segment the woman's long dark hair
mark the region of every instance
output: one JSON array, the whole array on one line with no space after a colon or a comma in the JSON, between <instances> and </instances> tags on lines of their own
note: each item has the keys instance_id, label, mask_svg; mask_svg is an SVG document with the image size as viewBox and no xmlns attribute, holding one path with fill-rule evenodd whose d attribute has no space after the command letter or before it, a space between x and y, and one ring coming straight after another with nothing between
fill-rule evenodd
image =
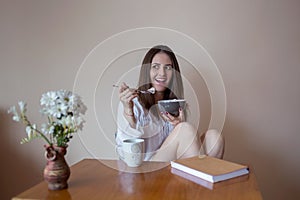
<instances>
[{"instance_id":1,"label":"woman's long dark hair","mask_svg":"<svg viewBox=\"0 0 300 200\"><path fill-rule=\"evenodd\" d=\"M169 85L164 92L164 96L163 98L164 100L173 99L183 99L184 95L182 79L178 62L175 55L171 49L167 46L162 45L159 45L152 47L146 54L143 60L140 72L138 87L139 90L147 90L152 87L150 76L150 74L151 64L154 56L158 53L163 53L167 54L172 62L173 72L172 78L169 84ZM140 94L139 97L139 101L148 111L156 103L154 97L154 95L150 94Z\"/></svg>"}]
</instances>

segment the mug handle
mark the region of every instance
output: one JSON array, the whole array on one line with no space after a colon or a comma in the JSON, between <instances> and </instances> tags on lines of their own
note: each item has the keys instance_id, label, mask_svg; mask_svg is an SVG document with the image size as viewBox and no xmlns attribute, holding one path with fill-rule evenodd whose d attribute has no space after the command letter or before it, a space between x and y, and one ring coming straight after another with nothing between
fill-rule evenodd
<instances>
[{"instance_id":1,"label":"mug handle","mask_svg":"<svg viewBox=\"0 0 300 200\"><path fill-rule=\"evenodd\" d=\"M118 153L119 159L121 159L123 162L125 158L124 157L124 152L122 150L122 145L117 145L116 150L117 155Z\"/></svg>"}]
</instances>

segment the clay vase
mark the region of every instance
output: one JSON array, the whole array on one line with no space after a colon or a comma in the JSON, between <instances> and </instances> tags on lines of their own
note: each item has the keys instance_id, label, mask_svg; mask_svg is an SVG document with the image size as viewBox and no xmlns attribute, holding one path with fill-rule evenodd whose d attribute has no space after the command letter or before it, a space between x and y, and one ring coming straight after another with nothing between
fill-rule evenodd
<instances>
[{"instance_id":1,"label":"clay vase","mask_svg":"<svg viewBox=\"0 0 300 200\"><path fill-rule=\"evenodd\" d=\"M61 190L69 187L67 182L69 178L70 174L70 169L67 163L66 164L65 156L67 147L46 146L45 145L46 150L45 155L46 160L47 158L47 163L45 168L44 171L44 178L45 180L48 184L48 189L51 190Z\"/></svg>"}]
</instances>

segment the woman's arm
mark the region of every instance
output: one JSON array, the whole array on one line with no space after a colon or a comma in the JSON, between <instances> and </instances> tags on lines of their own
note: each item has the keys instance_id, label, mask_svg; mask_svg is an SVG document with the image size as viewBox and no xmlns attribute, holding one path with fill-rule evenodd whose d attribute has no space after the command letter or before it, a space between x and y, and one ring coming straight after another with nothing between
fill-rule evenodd
<instances>
[{"instance_id":1,"label":"woman's arm","mask_svg":"<svg viewBox=\"0 0 300 200\"><path fill-rule=\"evenodd\" d=\"M134 103L133 104L133 99L138 96L137 91L128 87L124 82L123 82L120 87L119 92L119 98L122 103L124 108L123 113L124 116L129 123L132 128L135 128L136 126L136 119L134 115L133 109Z\"/></svg>"},{"instance_id":2,"label":"woman's arm","mask_svg":"<svg viewBox=\"0 0 300 200\"><path fill-rule=\"evenodd\" d=\"M123 114L125 118L129 123L129 124L131 127L132 128L136 128L136 119L134 115L133 109L128 109L127 107L127 110L124 106L124 109Z\"/></svg>"},{"instance_id":3,"label":"woman's arm","mask_svg":"<svg viewBox=\"0 0 300 200\"><path fill-rule=\"evenodd\" d=\"M143 134L144 133L140 130L138 130L138 123L136 119L137 118L134 118L135 122L135 126L133 129L129 122L132 119L127 119L127 117L123 110L125 110L123 104L120 102L118 107L117 122L118 131L117 132L118 137L121 137L122 139L133 138L138 138L142 136ZM130 117L129 115L128 118Z\"/></svg>"}]
</instances>

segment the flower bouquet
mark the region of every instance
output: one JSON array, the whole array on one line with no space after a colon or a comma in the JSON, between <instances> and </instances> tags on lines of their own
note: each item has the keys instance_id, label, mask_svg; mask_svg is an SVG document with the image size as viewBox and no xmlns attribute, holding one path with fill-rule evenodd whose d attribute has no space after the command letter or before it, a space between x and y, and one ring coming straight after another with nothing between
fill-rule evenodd
<instances>
[{"instance_id":1,"label":"flower bouquet","mask_svg":"<svg viewBox=\"0 0 300 200\"><path fill-rule=\"evenodd\" d=\"M19 103L19 110L18 112L15 106L11 107L8 112L13 114L13 121L21 122L26 125L27 136L21 140L21 144L30 142L32 140L37 138L41 138L45 140L49 146L54 145L60 147L66 147L68 143L73 136L72 134L77 132L78 130L82 130L84 121L82 116L86 111L86 107L79 96L69 91L64 90L52 91L43 94L40 100L41 108L42 106L41 113L47 116L48 120L47 123L42 123L40 131L35 124L31 123L28 119L26 114L27 110L27 104L21 100Z\"/></svg>"},{"instance_id":2,"label":"flower bouquet","mask_svg":"<svg viewBox=\"0 0 300 200\"><path fill-rule=\"evenodd\" d=\"M84 120L81 116L85 114L87 108L86 107L79 96L69 91L63 90L51 91L43 94L40 100L42 114L47 116L47 122L42 124L40 129L37 128L36 124L30 122L26 114L27 110L27 104L21 100L19 103L19 109L17 110L15 106L11 107L7 112L13 114L13 120L25 124L27 136L21 140L21 144L27 143L35 139L40 138L44 139L47 144L45 145L46 151L45 156L48 161L44 173L44 177L48 184L48 188L51 190L63 189L67 187L67 180L70 174L70 170L64 158L69 141L72 140L73 134L83 129Z\"/></svg>"}]
</instances>

